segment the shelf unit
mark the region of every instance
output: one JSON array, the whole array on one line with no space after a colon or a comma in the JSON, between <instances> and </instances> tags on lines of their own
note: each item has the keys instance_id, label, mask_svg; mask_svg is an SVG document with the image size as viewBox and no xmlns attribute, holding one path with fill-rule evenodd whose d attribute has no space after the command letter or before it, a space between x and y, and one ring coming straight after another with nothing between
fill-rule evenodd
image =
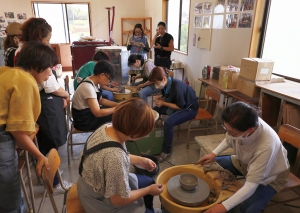
<instances>
[{"instance_id":1,"label":"shelf unit","mask_svg":"<svg viewBox=\"0 0 300 213\"><path fill-rule=\"evenodd\" d=\"M150 17L142 17L138 18L138 17L136 18L121 18L121 29L122 45L125 46L126 46L127 42L127 39L132 35L135 24L140 23L141 23L144 29L144 34L148 37L149 41L150 42L151 42L152 36L152 18Z\"/></svg>"}]
</instances>

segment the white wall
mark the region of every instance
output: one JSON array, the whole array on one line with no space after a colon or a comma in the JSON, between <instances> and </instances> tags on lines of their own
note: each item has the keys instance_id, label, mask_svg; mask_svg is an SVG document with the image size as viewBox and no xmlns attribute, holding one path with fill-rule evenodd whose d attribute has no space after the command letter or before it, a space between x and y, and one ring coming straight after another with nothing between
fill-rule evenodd
<instances>
[{"instance_id":1,"label":"white wall","mask_svg":"<svg viewBox=\"0 0 300 213\"><path fill-rule=\"evenodd\" d=\"M203 66L208 65L213 66L231 64L236 66L240 65L241 58L247 57L250 45L251 33L252 29L212 29L212 43L210 51L200 49L193 45L193 35L197 33L197 29L193 27L194 12L190 13L190 14L189 40L188 49L188 55L175 52L172 53L172 59L178 60L182 62L185 68L185 72L191 83L200 77ZM132 17L152 17L152 35L154 35L157 23L162 20L162 0L89 0L91 7L92 32L95 37L104 39L108 39L108 30L107 11L105 7L115 6L116 10L113 34L113 39L119 44L121 44L121 18ZM15 16L18 13L25 12L28 17L32 15L31 4L31 0L0 0L0 12L1 16L5 12L15 12ZM84 2L81 0L64 0L64 2ZM196 0L191 0L191 7L195 6ZM38 0L43 1L47 2L47 0ZM53 11L53 15L55 15L55 11Z\"/></svg>"},{"instance_id":2,"label":"white wall","mask_svg":"<svg viewBox=\"0 0 300 213\"><path fill-rule=\"evenodd\" d=\"M110 7L115 6L115 18L113 30L113 36L112 36L116 43L121 44L121 18L132 17L145 17L145 5L144 1L138 0L86 0L88 1L80 0L64 0L59 2L90 2L91 16L91 21L92 35L98 38L104 39L108 40L109 36L108 31L108 13L105 7ZM33 12L31 8L31 0L0 0L0 16L4 16L4 12L15 12L15 18L17 13L26 13L28 18L33 16ZM42 2L55 2L55 0L51 1L47 0L36 0ZM55 16L55 11L53 11L53 16ZM112 17L112 11L111 13L111 19Z\"/></svg>"}]
</instances>

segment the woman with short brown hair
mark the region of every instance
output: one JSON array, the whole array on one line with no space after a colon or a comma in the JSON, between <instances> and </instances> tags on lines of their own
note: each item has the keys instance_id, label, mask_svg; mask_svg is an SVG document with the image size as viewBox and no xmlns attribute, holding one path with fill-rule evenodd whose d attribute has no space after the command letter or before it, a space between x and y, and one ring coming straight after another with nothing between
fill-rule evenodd
<instances>
[{"instance_id":1,"label":"woman with short brown hair","mask_svg":"<svg viewBox=\"0 0 300 213\"><path fill-rule=\"evenodd\" d=\"M152 178L145 176L129 173L130 164L139 165L150 171L156 170L156 164L150 159L138 156L128 154L125 145L125 141L130 140L136 140L149 134L154 127L155 121L154 113L150 106L142 100L137 98L134 98L121 102L116 108L112 118L112 124L105 124L96 130L89 138L84 149L83 156L80 165L80 176L78 180L78 193L82 204L86 212L93 213L101 213L112 212L119 213L123 212L138 213L162 212L153 208L153 196L158 195L162 192L164 188L162 184L156 184ZM113 146L107 144L114 144Z\"/></svg>"}]
</instances>

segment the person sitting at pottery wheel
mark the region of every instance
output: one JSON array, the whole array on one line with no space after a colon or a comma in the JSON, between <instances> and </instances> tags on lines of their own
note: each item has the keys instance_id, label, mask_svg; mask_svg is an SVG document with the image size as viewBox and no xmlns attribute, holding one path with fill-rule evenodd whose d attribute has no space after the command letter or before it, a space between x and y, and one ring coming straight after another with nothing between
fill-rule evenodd
<instances>
[{"instance_id":1,"label":"person sitting at pottery wheel","mask_svg":"<svg viewBox=\"0 0 300 213\"><path fill-rule=\"evenodd\" d=\"M82 66L80 68L76 74L76 75L73 82L74 86L74 90L76 90L81 81L85 78L89 76L93 75L93 71L95 66L98 61L103 60L109 61L109 58L105 52L99 51L94 54L93 59ZM103 85L102 87L101 85L102 93L102 97L111 101L114 101L113 93L111 92L117 92L120 90L117 88L113 88L106 86L108 85Z\"/></svg>"},{"instance_id":2,"label":"person sitting at pottery wheel","mask_svg":"<svg viewBox=\"0 0 300 213\"><path fill-rule=\"evenodd\" d=\"M115 77L116 73L112 65L108 61L102 60L95 65L94 70L94 74L84 79L79 85L77 89L74 94L72 102L72 112L74 123L74 128L84 131L94 130L103 124L111 121L114 110L118 103L108 100L102 97L102 90L98 86L98 85L102 86L107 84Z\"/></svg>"},{"instance_id":3,"label":"person sitting at pottery wheel","mask_svg":"<svg viewBox=\"0 0 300 213\"><path fill-rule=\"evenodd\" d=\"M132 79L132 86L137 86L138 89L142 89L139 92L139 97L143 99L143 100L147 102L147 97L152 94L156 93L160 91L160 89L156 89L153 83L148 80L148 77L155 66L150 60L145 61L143 56L138 54L138 55L133 54L129 56L128 61L128 66L130 67L132 66L136 68L140 68L141 72L141 74L137 76L133 76ZM136 82L134 82L138 79L142 79L142 81Z\"/></svg>"},{"instance_id":4,"label":"person sitting at pottery wheel","mask_svg":"<svg viewBox=\"0 0 300 213\"><path fill-rule=\"evenodd\" d=\"M136 140L149 134L155 126L155 115L149 104L138 98L132 98L122 102L117 106L112 118L112 124L104 124L93 133L88 139L85 145L79 168L78 191L79 197L86 212L93 213L105 213L110 212L123 213L158 213L162 210L153 208L153 196L161 194L164 189L164 184L155 184L154 180L148 176L135 174L129 172L130 164L140 166L150 171L156 170L156 164L148 158L128 154L124 141L132 140Z\"/></svg>"},{"instance_id":5,"label":"person sitting at pottery wheel","mask_svg":"<svg viewBox=\"0 0 300 213\"><path fill-rule=\"evenodd\" d=\"M162 93L162 96L155 96L155 103L156 107L152 108L160 114L165 114L170 116L164 121L164 140L162 152L159 159L160 161L164 161L171 153L173 137L174 133L174 126L181 124L194 118L198 111L198 103L196 95L194 90L189 86L183 82L179 80L170 78L168 75L168 71L162 67L156 66L152 71L149 77L149 81L154 83L156 89L161 89Z\"/></svg>"},{"instance_id":6,"label":"person sitting at pottery wheel","mask_svg":"<svg viewBox=\"0 0 300 213\"><path fill-rule=\"evenodd\" d=\"M227 132L226 137L215 150L199 159L198 163L206 164L216 160L219 165L230 171L235 175L241 175L246 177L246 182L242 188L238 190L235 194L221 204L217 204L204 212L211 213L217 212L222 213L228 211L238 204L242 203L240 209L242 213L257 213L262 212L264 208L274 195L282 189L287 182L289 174L289 163L287 157L287 151L283 146L276 132L266 123L262 119L258 117L259 111L256 107L253 107L243 102L236 102L226 108L222 113L223 127ZM229 147L233 149L235 155L229 156L216 156Z\"/></svg>"}]
</instances>

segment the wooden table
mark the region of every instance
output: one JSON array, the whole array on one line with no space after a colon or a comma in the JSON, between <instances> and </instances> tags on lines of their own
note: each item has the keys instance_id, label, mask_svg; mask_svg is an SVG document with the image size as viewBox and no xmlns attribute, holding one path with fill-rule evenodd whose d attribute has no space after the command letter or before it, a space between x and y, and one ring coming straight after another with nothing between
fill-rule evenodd
<instances>
[{"instance_id":1,"label":"wooden table","mask_svg":"<svg viewBox=\"0 0 300 213\"><path fill-rule=\"evenodd\" d=\"M233 91L235 92L229 92L228 95L232 97L232 98L237 100L242 101L249 104L258 105L259 103L259 98L252 98L238 91Z\"/></svg>"},{"instance_id":2,"label":"wooden table","mask_svg":"<svg viewBox=\"0 0 300 213\"><path fill-rule=\"evenodd\" d=\"M275 83L256 85L261 88L261 92L260 96L259 105L262 111L262 119L266 121L270 126L276 125L276 130L278 130L281 124L283 115L283 107L286 102L289 102L300 106L300 84L295 82L285 80L287 81L280 83Z\"/></svg>"},{"instance_id":3,"label":"wooden table","mask_svg":"<svg viewBox=\"0 0 300 213\"><path fill-rule=\"evenodd\" d=\"M197 136L196 135L195 140L198 144L200 147L200 158L207 154L210 154L214 149L218 147L221 142L225 139L226 135L224 134L216 134L214 135ZM225 150L220 154L217 156L228 155L233 155L234 153L233 149L231 148L229 148Z\"/></svg>"},{"instance_id":4,"label":"wooden table","mask_svg":"<svg viewBox=\"0 0 300 213\"><path fill-rule=\"evenodd\" d=\"M221 87L223 86L219 85L218 80L212 79L213 78L207 79L198 78L198 80L202 82L202 83L200 87L200 95L201 97L202 90L202 86L208 87L207 86L209 85L214 87L218 89L224 96L223 104L223 108L225 108L227 106L228 102L228 98L230 98L230 96L228 95L230 92L234 92L238 90L234 89L225 89ZM226 103L225 101L226 98Z\"/></svg>"}]
</instances>

